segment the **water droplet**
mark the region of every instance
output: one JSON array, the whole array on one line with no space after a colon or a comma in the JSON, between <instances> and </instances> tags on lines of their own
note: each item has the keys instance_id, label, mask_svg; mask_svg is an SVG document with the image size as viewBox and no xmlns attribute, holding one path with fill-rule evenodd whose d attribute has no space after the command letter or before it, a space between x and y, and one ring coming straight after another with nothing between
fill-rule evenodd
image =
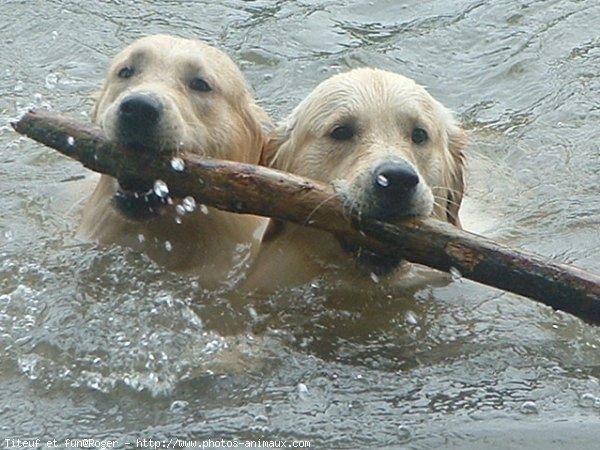
<instances>
[{"instance_id":1,"label":"water droplet","mask_svg":"<svg viewBox=\"0 0 600 450\"><path fill-rule=\"evenodd\" d=\"M166 251L171 252L173 248L173 247L170 241L166 240L168 241L165 241L164 246Z\"/></svg>"},{"instance_id":2,"label":"water droplet","mask_svg":"<svg viewBox=\"0 0 600 450\"><path fill-rule=\"evenodd\" d=\"M183 199L182 203L183 209L184 207L185 212L190 213L194 212L196 208L196 202L193 196L188 196Z\"/></svg>"},{"instance_id":3,"label":"water droplet","mask_svg":"<svg viewBox=\"0 0 600 450\"><path fill-rule=\"evenodd\" d=\"M175 217L175 222L178 224L182 224L182 220L181 217Z\"/></svg>"},{"instance_id":4,"label":"water droplet","mask_svg":"<svg viewBox=\"0 0 600 450\"><path fill-rule=\"evenodd\" d=\"M185 167L185 163L182 159L178 157L174 157L171 161L171 167L176 171L181 172L183 171Z\"/></svg>"},{"instance_id":5,"label":"water droplet","mask_svg":"<svg viewBox=\"0 0 600 450\"><path fill-rule=\"evenodd\" d=\"M370 275L371 280L376 284L380 282L380 279L378 275L373 272L371 272Z\"/></svg>"},{"instance_id":6,"label":"water droplet","mask_svg":"<svg viewBox=\"0 0 600 450\"><path fill-rule=\"evenodd\" d=\"M145 241L145 236L142 234L138 234L138 236L137 237L139 242L142 243Z\"/></svg>"},{"instance_id":7,"label":"water droplet","mask_svg":"<svg viewBox=\"0 0 600 450\"><path fill-rule=\"evenodd\" d=\"M409 428L404 425L399 425L397 429L398 435L401 440L407 440L411 437L411 433Z\"/></svg>"},{"instance_id":8,"label":"water droplet","mask_svg":"<svg viewBox=\"0 0 600 450\"><path fill-rule=\"evenodd\" d=\"M416 315L413 311L407 311L405 315L405 321L411 325L417 325L418 323L418 319Z\"/></svg>"},{"instance_id":9,"label":"water droplet","mask_svg":"<svg viewBox=\"0 0 600 450\"><path fill-rule=\"evenodd\" d=\"M75 138L72 136L68 136L67 139L67 143L69 146L73 146L75 143Z\"/></svg>"},{"instance_id":10,"label":"water droplet","mask_svg":"<svg viewBox=\"0 0 600 450\"><path fill-rule=\"evenodd\" d=\"M169 193L169 189L167 185L164 181L160 180L156 180L154 184L153 189L154 193L159 197L163 198L167 196Z\"/></svg>"},{"instance_id":11,"label":"water droplet","mask_svg":"<svg viewBox=\"0 0 600 450\"><path fill-rule=\"evenodd\" d=\"M460 271L455 267L450 267L449 271L451 275L453 281L458 281L462 280L463 277Z\"/></svg>"},{"instance_id":12,"label":"water droplet","mask_svg":"<svg viewBox=\"0 0 600 450\"><path fill-rule=\"evenodd\" d=\"M523 414L531 415L534 414L538 414L538 411L536 403L532 401L525 401L521 406L519 411Z\"/></svg>"},{"instance_id":13,"label":"water droplet","mask_svg":"<svg viewBox=\"0 0 600 450\"><path fill-rule=\"evenodd\" d=\"M304 398L308 397L309 393L309 391L307 387L304 383L301 382L297 384L297 390L299 397L303 399Z\"/></svg>"},{"instance_id":14,"label":"water droplet","mask_svg":"<svg viewBox=\"0 0 600 450\"><path fill-rule=\"evenodd\" d=\"M206 205L202 204L200 206L200 210L203 214L208 215L209 213L208 207Z\"/></svg>"},{"instance_id":15,"label":"water droplet","mask_svg":"<svg viewBox=\"0 0 600 450\"><path fill-rule=\"evenodd\" d=\"M384 175L381 174L376 177L376 184L380 186L381 187L388 187L390 183L388 178Z\"/></svg>"},{"instance_id":16,"label":"water droplet","mask_svg":"<svg viewBox=\"0 0 600 450\"><path fill-rule=\"evenodd\" d=\"M254 307L250 306L248 308L248 312L252 321L254 322L258 322L259 318L259 316L257 312Z\"/></svg>"},{"instance_id":17,"label":"water droplet","mask_svg":"<svg viewBox=\"0 0 600 450\"><path fill-rule=\"evenodd\" d=\"M181 215L185 215L186 213L186 211L183 205L179 204L177 205L176 205L175 209L177 213L177 214Z\"/></svg>"}]
</instances>

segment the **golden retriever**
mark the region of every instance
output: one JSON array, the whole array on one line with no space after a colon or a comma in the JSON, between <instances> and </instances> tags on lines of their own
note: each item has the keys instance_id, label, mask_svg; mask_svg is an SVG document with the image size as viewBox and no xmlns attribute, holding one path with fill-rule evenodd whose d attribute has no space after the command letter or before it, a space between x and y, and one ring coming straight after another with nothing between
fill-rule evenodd
<instances>
[{"instance_id":1,"label":"golden retriever","mask_svg":"<svg viewBox=\"0 0 600 450\"><path fill-rule=\"evenodd\" d=\"M268 166L332 184L354 217L388 220L414 215L431 216L460 226L458 214L463 192L463 151L466 144L466 136L449 111L416 82L398 74L376 69L363 68L336 75L318 85L276 129L265 153ZM306 227L271 220L247 281L248 288L273 288L305 283L326 272L329 268L352 274L352 281L391 273L399 266L400 259L381 257L343 242L328 233Z\"/></svg>"},{"instance_id":2,"label":"golden retriever","mask_svg":"<svg viewBox=\"0 0 600 450\"><path fill-rule=\"evenodd\" d=\"M267 116L254 100L243 75L234 62L223 52L202 42L166 35L153 35L138 40L119 53L113 60L92 112L92 121L98 124L111 140L140 152L164 152L195 151L205 156L258 164L265 139L263 128L268 122ZM149 185L134 179L118 180L103 174L84 210L78 236L94 239L104 243L117 243L144 252L157 262L171 269L197 272L206 282L224 280L242 249L255 247L260 236L256 229L266 221L257 217L227 213L195 203L194 198L172 199L161 181ZM180 160L174 159L174 170L185 170Z\"/></svg>"}]
</instances>

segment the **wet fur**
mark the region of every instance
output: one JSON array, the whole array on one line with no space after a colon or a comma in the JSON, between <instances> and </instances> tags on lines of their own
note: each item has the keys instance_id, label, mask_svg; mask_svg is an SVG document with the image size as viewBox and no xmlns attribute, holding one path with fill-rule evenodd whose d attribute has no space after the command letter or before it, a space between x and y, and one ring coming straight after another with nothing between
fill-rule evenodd
<instances>
[{"instance_id":1,"label":"wet fur","mask_svg":"<svg viewBox=\"0 0 600 450\"><path fill-rule=\"evenodd\" d=\"M315 88L276 129L264 157L264 164L283 170L332 184L343 200L348 211L360 221L361 216L379 218L377 210L373 206L377 199L373 197L373 167L388 161L408 165L419 175L418 188L403 212L404 215L430 215L460 227L459 210L463 193L463 152L467 142L466 136L449 111L413 80L391 72L364 68L337 75L325 81ZM398 267L400 260L379 260L377 256L359 249L349 248L330 234L317 230L271 220L247 283L250 288L273 288L307 282L329 269L339 270L341 274L351 274L353 283L360 278L369 278L370 272L388 274ZM357 133L349 140L332 140L332 130L349 123ZM419 146L411 141L411 133L416 126L427 130L429 141Z\"/></svg>"},{"instance_id":2,"label":"wet fur","mask_svg":"<svg viewBox=\"0 0 600 450\"><path fill-rule=\"evenodd\" d=\"M119 106L124 98L131 93L148 93L161 101L164 113L153 137L154 150L198 152L205 156L258 164L265 140L264 126L269 120L253 98L242 73L229 57L219 50L202 42L164 35L155 35L137 40L113 59L92 112L92 120L103 128L109 138L118 141L120 137L117 125ZM182 215L177 213L174 205L165 204L155 217L145 220L132 220L115 207L114 197L120 184L114 178L102 175L84 210L78 235L109 244L114 243L124 245L146 253L159 263L171 269L200 273L206 282L223 280L232 268L233 260L241 246L250 249L255 248L257 227L264 225L264 220L252 216L227 213L210 208ZM210 85L211 92L200 92L190 89L190 79L200 77ZM135 67L134 76L124 79L118 75L126 67Z\"/></svg>"}]
</instances>

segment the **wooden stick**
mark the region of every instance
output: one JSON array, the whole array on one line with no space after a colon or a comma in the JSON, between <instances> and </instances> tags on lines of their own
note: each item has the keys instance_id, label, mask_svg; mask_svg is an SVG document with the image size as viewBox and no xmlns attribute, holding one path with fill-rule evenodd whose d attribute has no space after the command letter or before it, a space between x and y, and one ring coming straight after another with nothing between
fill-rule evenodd
<instances>
[{"instance_id":1,"label":"wooden stick","mask_svg":"<svg viewBox=\"0 0 600 450\"><path fill-rule=\"evenodd\" d=\"M100 129L59 114L46 111L27 112L18 122L12 124L16 131L83 163L87 168L121 179L133 178L151 183L158 179L167 183L171 195L178 197L192 196L199 202L231 212L257 214L319 228L335 234L356 245L383 254L400 256L409 261L444 271L457 270L466 278L491 286L537 300L554 308L568 312L592 323L600 324L600 276L576 268L547 261L538 256L516 251L487 239L458 229L449 224L430 218L414 218L395 223L362 220L358 231L330 186L290 174L264 167L234 162L202 158L190 153L180 155L138 152L117 146L107 140Z\"/></svg>"}]
</instances>

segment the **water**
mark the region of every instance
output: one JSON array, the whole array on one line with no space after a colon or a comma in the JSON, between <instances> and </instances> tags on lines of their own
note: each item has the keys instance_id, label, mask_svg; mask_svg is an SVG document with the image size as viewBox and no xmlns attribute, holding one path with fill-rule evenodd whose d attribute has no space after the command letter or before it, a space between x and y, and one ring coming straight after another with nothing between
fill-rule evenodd
<instances>
[{"instance_id":1,"label":"water","mask_svg":"<svg viewBox=\"0 0 600 450\"><path fill-rule=\"evenodd\" d=\"M81 438L116 439L121 447L138 439L277 439L310 441L313 448L594 448L600 435L600 329L533 302L474 284L458 276L439 279L417 269L406 281L404 293L386 292L380 287L364 294L335 287L331 279L269 296L242 296L232 291L205 291L200 280L163 271L142 255L121 248L78 242L73 238L80 193L70 182L91 175L76 163L14 134L8 123L30 108L49 108L86 118L110 56L143 33L168 32L203 38L227 50L240 63L266 109L277 118L285 115L318 82L344 69L368 64L404 73L425 85L465 123L471 138L468 189L463 219L466 227L514 247L599 272L599 171L600 5L595 1L347 1L101 2L49 1L36 4L7 0L0 21L0 196L0 433L3 437L53 439Z\"/></svg>"},{"instance_id":2,"label":"water","mask_svg":"<svg viewBox=\"0 0 600 450\"><path fill-rule=\"evenodd\" d=\"M160 180L156 180L154 183L153 187L153 191L158 197L162 198L167 197L169 193L169 189L167 185L164 181Z\"/></svg>"}]
</instances>

